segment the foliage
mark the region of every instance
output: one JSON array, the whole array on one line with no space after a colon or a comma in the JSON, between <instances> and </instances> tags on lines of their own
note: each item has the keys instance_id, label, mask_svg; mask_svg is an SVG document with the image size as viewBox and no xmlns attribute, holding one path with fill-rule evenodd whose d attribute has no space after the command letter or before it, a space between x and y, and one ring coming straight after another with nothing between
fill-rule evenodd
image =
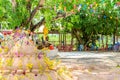
<instances>
[{"instance_id":1,"label":"foliage","mask_svg":"<svg viewBox=\"0 0 120 80\"><path fill-rule=\"evenodd\" d=\"M1 15L1 24L3 21L7 21L6 22L9 26L9 28L15 28L13 27L18 26L23 22L21 21L25 20L28 15L28 13L26 9L24 8L25 6L25 1L23 1L21 2L18 0L16 0L20 2L16 5L18 6L15 8L17 9L13 10L12 3L11 4L10 0L3 0L5 1L1 0L0 4L1 2L2 6L1 7L3 8L1 9L5 11L1 13L0 14L4 14L5 15ZM2 26L5 27L7 26Z\"/></svg>"},{"instance_id":2,"label":"foliage","mask_svg":"<svg viewBox=\"0 0 120 80\"><path fill-rule=\"evenodd\" d=\"M83 43L86 43L90 38L97 37L98 34L109 35L115 34L119 35L120 29L120 19L119 21L120 15L120 7L117 7L117 4L118 0L76 0L46 0L45 1L42 5L42 7L39 3L44 0L4 0L0 0L0 23L4 26L2 27L10 26L7 28L12 28L12 29L16 26L17 26L29 29L31 27L36 28L36 26L40 27L39 26L45 23L45 26L49 28L49 30L53 29L68 32L72 31L72 29L76 28L77 34L75 35L78 35L78 41L80 41L82 38ZM16 1L16 5L14 6L12 1ZM43 20L41 19L45 18L45 20ZM81 39L79 39L80 36ZM43 21L44 23L41 22Z\"/></svg>"},{"instance_id":3,"label":"foliage","mask_svg":"<svg viewBox=\"0 0 120 80\"><path fill-rule=\"evenodd\" d=\"M109 2L111 1L103 0L99 1L93 0L89 1L85 1L81 2L78 6L78 9L80 6L80 10L75 12L77 13L75 14L70 16L64 19L63 20L63 26L65 26L68 28L66 29L76 28L79 34L79 36L82 40L82 43L86 44L91 38L91 40L95 40L94 38L98 39L98 36L96 36L100 34L107 35L112 35L114 33L118 34L119 33L118 29L119 30L120 24L118 19L120 15L119 10L119 6L118 8L114 8L116 7L116 2L118 1ZM80 39L77 41L81 42ZM115 28L119 28L117 29Z\"/></svg>"}]
</instances>

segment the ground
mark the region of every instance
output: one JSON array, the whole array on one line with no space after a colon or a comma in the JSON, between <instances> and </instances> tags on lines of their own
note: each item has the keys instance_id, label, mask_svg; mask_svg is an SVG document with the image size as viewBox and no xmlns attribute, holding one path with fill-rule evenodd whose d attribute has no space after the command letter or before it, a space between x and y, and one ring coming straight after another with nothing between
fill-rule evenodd
<instances>
[{"instance_id":1,"label":"ground","mask_svg":"<svg viewBox=\"0 0 120 80\"><path fill-rule=\"evenodd\" d=\"M62 65L66 65L72 72L74 79L75 80L120 80L120 53L118 52L59 52L58 55L59 53L59 58L62 62L61 66Z\"/></svg>"}]
</instances>

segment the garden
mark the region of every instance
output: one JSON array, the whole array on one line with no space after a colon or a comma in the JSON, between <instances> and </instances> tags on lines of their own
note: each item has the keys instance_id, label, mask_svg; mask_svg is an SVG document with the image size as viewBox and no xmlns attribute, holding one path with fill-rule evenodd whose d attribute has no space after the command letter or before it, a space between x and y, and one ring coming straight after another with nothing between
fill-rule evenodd
<instances>
[{"instance_id":1,"label":"garden","mask_svg":"<svg viewBox=\"0 0 120 80\"><path fill-rule=\"evenodd\" d=\"M115 62L116 62L115 66L119 67L119 62L117 59L119 59L119 55L112 55L111 52L119 53L120 49L120 1L116 0L0 0L0 80L76 80L72 74L74 70L73 68L68 68L68 64L66 67L67 62L66 64L65 59L69 61L70 55L76 58L74 60L81 58L79 54L83 53L87 51L87 53L98 51L98 53L106 52L110 52L111 56L117 57ZM77 65L79 64L79 61L76 61ZM69 53L65 53L63 52L71 52ZM71 66L74 66L73 62ZM100 80L99 78L94 80ZM77 55L77 59L76 57L75 53ZM107 56L109 60L109 58L111 57ZM66 55L66 57L63 56Z\"/></svg>"}]
</instances>

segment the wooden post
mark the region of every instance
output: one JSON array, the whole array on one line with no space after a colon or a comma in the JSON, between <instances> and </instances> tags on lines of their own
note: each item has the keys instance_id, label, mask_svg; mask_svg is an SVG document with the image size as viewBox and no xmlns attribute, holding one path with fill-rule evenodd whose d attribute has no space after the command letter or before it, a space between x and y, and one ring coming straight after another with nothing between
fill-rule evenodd
<instances>
[{"instance_id":1,"label":"wooden post","mask_svg":"<svg viewBox=\"0 0 120 80\"><path fill-rule=\"evenodd\" d=\"M113 38L113 45L115 45L115 33L114 31Z\"/></svg>"},{"instance_id":2,"label":"wooden post","mask_svg":"<svg viewBox=\"0 0 120 80\"><path fill-rule=\"evenodd\" d=\"M71 32L71 45L73 45L73 32Z\"/></svg>"},{"instance_id":3,"label":"wooden post","mask_svg":"<svg viewBox=\"0 0 120 80\"><path fill-rule=\"evenodd\" d=\"M65 35L65 47L67 43L66 38L66 32Z\"/></svg>"},{"instance_id":4,"label":"wooden post","mask_svg":"<svg viewBox=\"0 0 120 80\"><path fill-rule=\"evenodd\" d=\"M65 40L64 41L65 37L63 32L63 40L62 38L63 45L66 43L64 42Z\"/></svg>"},{"instance_id":5,"label":"wooden post","mask_svg":"<svg viewBox=\"0 0 120 80\"><path fill-rule=\"evenodd\" d=\"M101 47L101 43L100 45L101 41L101 35L98 36L100 36L99 43L99 49Z\"/></svg>"},{"instance_id":6,"label":"wooden post","mask_svg":"<svg viewBox=\"0 0 120 80\"><path fill-rule=\"evenodd\" d=\"M116 36L116 42L118 42L118 36Z\"/></svg>"},{"instance_id":7,"label":"wooden post","mask_svg":"<svg viewBox=\"0 0 120 80\"><path fill-rule=\"evenodd\" d=\"M116 28L114 29L113 38L113 45L115 45L115 37L118 30L118 19L116 19Z\"/></svg>"},{"instance_id":8,"label":"wooden post","mask_svg":"<svg viewBox=\"0 0 120 80\"><path fill-rule=\"evenodd\" d=\"M104 38L103 40L104 36L102 35L101 34L102 42L102 50L104 50L104 40L103 42Z\"/></svg>"},{"instance_id":9,"label":"wooden post","mask_svg":"<svg viewBox=\"0 0 120 80\"><path fill-rule=\"evenodd\" d=\"M60 32L59 34L59 45L60 43Z\"/></svg>"},{"instance_id":10,"label":"wooden post","mask_svg":"<svg viewBox=\"0 0 120 80\"><path fill-rule=\"evenodd\" d=\"M62 32L61 35L61 45L62 43L62 38L63 40L62 36Z\"/></svg>"},{"instance_id":11,"label":"wooden post","mask_svg":"<svg viewBox=\"0 0 120 80\"><path fill-rule=\"evenodd\" d=\"M61 52L62 48L62 33L59 33L59 49Z\"/></svg>"},{"instance_id":12,"label":"wooden post","mask_svg":"<svg viewBox=\"0 0 120 80\"><path fill-rule=\"evenodd\" d=\"M108 35L106 35L106 51L108 48Z\"/></svg>"}]
</instances>

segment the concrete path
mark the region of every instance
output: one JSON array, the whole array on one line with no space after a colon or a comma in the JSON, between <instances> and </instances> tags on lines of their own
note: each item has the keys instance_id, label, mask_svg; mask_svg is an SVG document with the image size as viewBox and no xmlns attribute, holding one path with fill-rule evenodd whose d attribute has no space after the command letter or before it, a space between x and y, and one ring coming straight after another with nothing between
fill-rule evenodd
<instances>
[{"instance_id":1,"label":"concrete path","mask_svg":"<svg viewBox=\"0 0 120 80\"><path fill-rule=\"evenodd\" d=\"M59 55L59 59L62 60L62 64L60 65L66 65L72 72L74 76L74 80L120 80L120 53L116 52L59 52L58 55Z\"/></svg>"}]
</instances>

